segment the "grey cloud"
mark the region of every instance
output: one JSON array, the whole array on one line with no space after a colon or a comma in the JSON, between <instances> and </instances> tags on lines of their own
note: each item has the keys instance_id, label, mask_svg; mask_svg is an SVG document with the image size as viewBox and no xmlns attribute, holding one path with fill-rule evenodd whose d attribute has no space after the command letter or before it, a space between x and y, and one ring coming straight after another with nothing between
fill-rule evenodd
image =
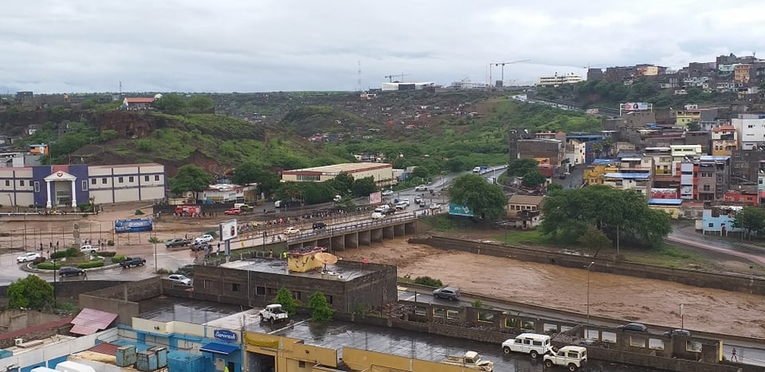
<instances>
[{"instance_id":1,"label":"grey cloud","mask_svg":"<svg viewBox=\"0 0 765 372\"><path fill-rule=\"evenodd\" d=\"M474 0L357 2L348 0L309 1L299 0L218 1L188 0L133 0L128 4L109 1L67 0L30 0L5 4L0 19L0 89L47 91L115 91L119 80L130 91L195 91L348 90L356 88L357 61L361 60L363 87L378 87L387 73L410 73L409 79L447 84L468 77L474 81L486 82L489 62L531 59L532 63L505 66L505 79L532 83L540 75L559 73L583 73L583 67L655 63L678 67L691 61L711 61L719 52L765 49L765 30L757 26L765 5L743 0L725 2L677 0L669 1L646 0L628 8L625 3L602 0L580 1L549 0L543 2Z\"/></svg>"}]
</instances>

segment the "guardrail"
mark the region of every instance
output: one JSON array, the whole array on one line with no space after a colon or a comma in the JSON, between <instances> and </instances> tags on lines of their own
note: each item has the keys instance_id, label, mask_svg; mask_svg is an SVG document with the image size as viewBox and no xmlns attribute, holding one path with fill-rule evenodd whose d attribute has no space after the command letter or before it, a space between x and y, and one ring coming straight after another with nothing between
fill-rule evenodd
<instances>
[{"instance_id":1,"label":"guardrail","mask_svg":"<svg viewBox=\"0 0 765 372\"><path fill-rule=\"evenodd\" d=\"M382 226L394 225L407 222L414 221L418 218L413 215L407 215L405 216L397 216L358 223L342 226L318 229L297 235L292 235L288 236L288 242L298 241L303 239L307 240L328 235L331 236L344 233Z\"/></svg>"}]
</instances>

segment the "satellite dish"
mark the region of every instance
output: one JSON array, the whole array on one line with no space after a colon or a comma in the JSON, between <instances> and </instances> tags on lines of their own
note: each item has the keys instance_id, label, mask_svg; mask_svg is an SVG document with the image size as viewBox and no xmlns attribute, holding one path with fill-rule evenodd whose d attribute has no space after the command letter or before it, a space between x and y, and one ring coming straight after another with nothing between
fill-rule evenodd
<instances>
[{"instance_id":1,"label":"satellite dish","mask_svg":"<svg viewBox=\"0 0 765 372\"><path fill-rule=\"evenodd\" d=\"M325 264L335 264L338 262L338 258L335 255L328 253L325 252L315 253L315 258L321 262Z\"/></svg>"}]
</instances>

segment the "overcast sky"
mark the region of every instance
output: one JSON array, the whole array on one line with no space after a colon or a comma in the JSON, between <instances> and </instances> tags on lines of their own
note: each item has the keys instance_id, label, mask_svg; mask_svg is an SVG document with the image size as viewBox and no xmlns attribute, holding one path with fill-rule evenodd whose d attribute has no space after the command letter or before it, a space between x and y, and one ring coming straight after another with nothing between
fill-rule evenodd
<instances>
[{"instance_id":1,"label":"overcast sky","mask_svg":"<svg viewBox=\"0 0 765 372\"><path fill-rule=\"evenodd\" d=\"M571 73L584 75L586 66L601 67L647 63L679 68L691 61L713 61L718 54L750 55L760 49L765 56L765 31L761 18L765 11L765 1L672 0L628 2L608 0L555 0L533 1L507 0L360 1L340 0L29 0L4 2L0 11L0 93L30 90L43 93L70 92L117 91L121 80L124 91L244 92L314 90L357 90L359 60L363 88L379 87L387 74L408 74L404 81L430 81L444 85L467 78L475 82L487 82L489 62L532 61L504 67L505 83L534 83L539 75ZM494 80L499 79L501 68L492 68Z\"/></svg>"}]
</instances>

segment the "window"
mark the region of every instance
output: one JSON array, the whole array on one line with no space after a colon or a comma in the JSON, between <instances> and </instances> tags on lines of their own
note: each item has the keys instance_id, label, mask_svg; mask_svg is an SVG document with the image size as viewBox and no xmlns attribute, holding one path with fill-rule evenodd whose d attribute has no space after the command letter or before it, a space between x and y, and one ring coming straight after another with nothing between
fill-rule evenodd
<instances>
[{"instance_id":1,"label":"window","mask_svg":"<svg viewBox=\"0 0 765 372\"><path fill-rule=\"evenodd\" d=\"M299 361L299 368L303 369L306 368L306 363L303 361Z\"/></svg>"},{"instance_id":2,"label":"window","mask_svg":"<svg viewBox=\"0 0 765 372\"><path fill-rule=\"evenodd\" d=\"M147 174L145 177L144 175L144 180L145 182L149 182L149 177Z\"/></svg>"},{"instance_id":3,"label":"window","mask_svg":"<svg viewBox=\"0 0 765 372\"><path fill-rule=\"evenodd\" d=\"M134 182L134 178L135 177L132 176L128 177L128 181L129 183L133 183Z\"/></svg>"},{"instance_id":4,"label":"window","mask_svg":"<svg viewBox=\"0 0 765 372\"><path fill-rule=\"evenodd\" d=\"M438 318L444 318L445 316L445 309L441 308L434 308L432 309L433 313L433 317Z\"/></svg>"},{"instance_id":5,"label":"window","mask_svg":"<svg viewBox=\"0 0 765 372\"><path fill-rule=\"evenodd\" d=\"M154 181L160 181L160 177L159 175L155 175L154 177Z\"/></svg>"},{"instance_id":6,"label":"window","mask_svg":"<svg viewBox=\"0 0 765 372\"><path fill-rule=\"evenodd\" d=\"M333 304L333 296L331 295L327 295L326 297L325 295L328 304Z\"/></svg>"},{"instance_id":7,"label":"window","mask_svg":"<svg viewBox=\"0 0 765 372\"><path fill-rule=\"evenodd\" d=\"M105 177L101 179L101 183L103 184L107 184L107 177L106 179Z\"/></svg>"},{"instance_id":8,"label":"window","mask_svg":"<svg viewBox=\"0 0 765 372\"><path fill-rule=\"evenodd\" d=\"M124 182L124 178L123 177L119 177L118 179L118 183L122 183Z\"/></svg>"},{"instance_id":9,"label":"window","mask_svg":"<svg viewBox=\"0 0 765 372\"><path fill-rule=\"evenodd\" d=\"M91 183L92 185L96 185L97 183L97 181L94 177L92 180L91 178Z\"/></svg>"},{"instance_id":10,"label":"window","mask_svg":"<svg viewBox=\"0 0 765 372\"><path fill-rule=\"evenodd\" d=\"M239 292L240 288L240 284L238 283L232 283L232 291L237 292Z\"/></svg>"},{"instance_id":11,"label":"window","mask_svg":"<svg viewBox=\"0 0 765 372\"><path fill-rule=\"evenodd\" d=\"M19 180L19 186L25 186L25 181L23 180Z\"/></svg>"},{"instance_id":12,"label":"window","mask_svg":"<svg viewBox=\"0 0 765 372\"><path fill-rule=\"evenodd\" d=\"M10 180L5 180L5 186L8 186L6 187L10 186Z\"/></svg>"},{"instance_id":13,"label":"window","mask_svg":"<svg viewBox=\"0 0 765 372\"><path fill-rule=\"evenodd\" d=\"M265 296L266 294L266 288L263 286L256 286L256 295Z\"/></svg>"},{"instance_id":14,"label":"window","mask_svg":"<svg viewBox=\"0 0 765 372\"><path fill-rule=\"evenodd\" d=\"M703 185L703 191L711 191L710 185Z\"/></svg>"},{"instance_id":15,"label":"window","mask_svg":"<svg viewBox=\"0 0 765 372\"><path fill-rule=\"evenodd\" d=\"M212 282L209 280L204 280L203 283L203 288L208 289L212 287Z\"/></svg>"},{"instance_id":16,"label":"window","mask_svg":"<svg viewBox=\"0 0 765 372\"><path fill-rule=\"evenodd\" d=\"M277 295L278 291L276 288L267 288L267 293L269 296L273 296Z\"/></svg>"},{"instance_id":17,"label":"window","mask_svg":"<svg viewBox=\"0 0 765 372\"><path fill-rule=\"evenodd\" d=\"M708 226L709 228L713 228L714 227L714 223L709 223Z\"/></svg>"},{"instance_id":18,"label":"window","mask_svg":"<svg viewBox=\"0 0 765 372\"><path fill-rule=\"evenodd\" d=\"M35 181L34 184L34 191L35 193L40 192L40 183L39 181Z\"/></svg>"},{"instance_id":19,"label":"window","mask_svg":"<svg viewBox=\"0 0 765 372\"><path fill-rule=\"evenodd\" d=\"M320 176L316 175L297 175L296 177L297 181L320 181Z\"/></svg>"},{"instance_id":20,"label":"window","mask_svg":"<svg viewBox=\"0 0 765 372\"><path fill-rule=\"evenodd\" d=\"M87 191L88 185L86 180L83 180L81 183L82 191Z\"/></svg>"}]
</instances>

